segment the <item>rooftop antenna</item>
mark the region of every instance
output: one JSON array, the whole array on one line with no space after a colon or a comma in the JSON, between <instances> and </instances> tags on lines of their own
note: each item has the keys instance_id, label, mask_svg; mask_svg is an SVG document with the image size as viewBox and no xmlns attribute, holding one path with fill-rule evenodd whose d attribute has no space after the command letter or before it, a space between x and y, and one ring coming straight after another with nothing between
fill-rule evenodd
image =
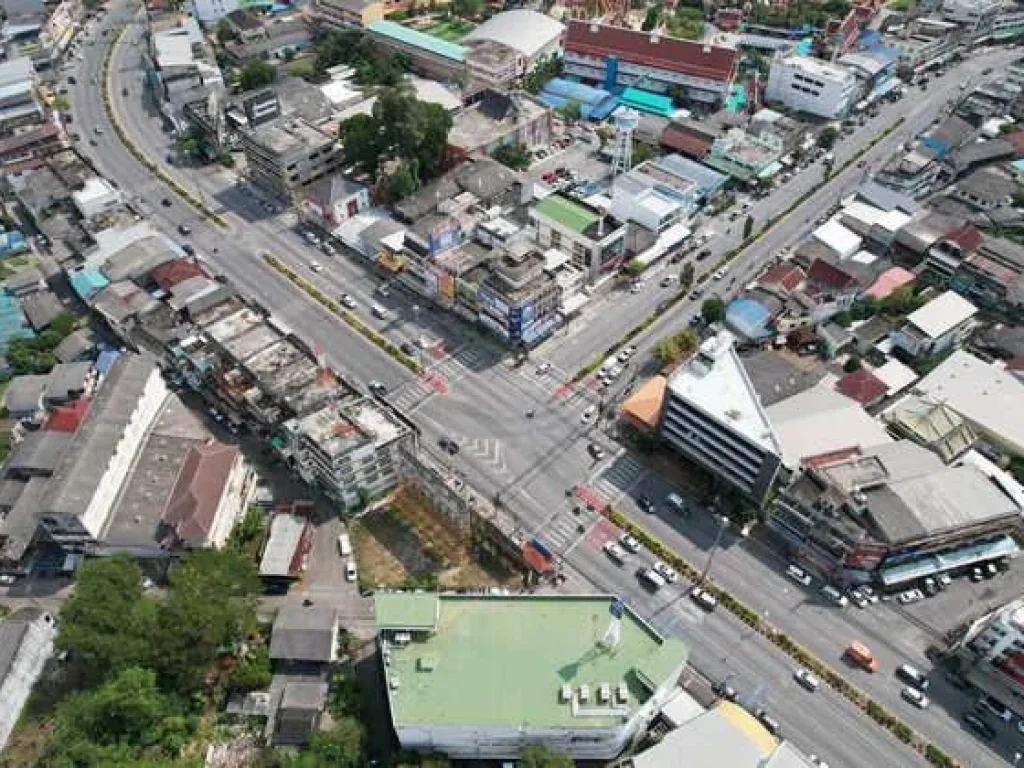
<instances>
[{"instance_id":1,"label":"rooftop antenna","mask_svg":"<svg viewBox=\"0 0 1024 768\"><path fill-rule=\"evenodd\" d=\"M624 603L618 598L614 598L609 607L610 620L608 626L600 643L603 647L609 650L615 650L619 644L621 637L621 622L624 611Z\"/></svg>"}]
</instances>

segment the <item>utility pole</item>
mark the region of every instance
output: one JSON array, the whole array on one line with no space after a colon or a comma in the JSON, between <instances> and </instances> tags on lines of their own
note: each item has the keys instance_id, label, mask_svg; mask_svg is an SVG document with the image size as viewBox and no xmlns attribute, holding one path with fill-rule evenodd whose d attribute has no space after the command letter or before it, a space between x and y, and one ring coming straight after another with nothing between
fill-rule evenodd
<instances>
[{"instance_id":1,"label":"utility pole","mask_svg":"<svg viewBox=\"0 0 1024 768\"><path fill-rule=\"evenodd\" d=\"M719 526L715 538L709 551L707 560L697 583L700 587L704 584L713 562L714 556L719 546L721 538L729 521L727 517L719 514L718 518Z\"/></svg>"}]
</instances>

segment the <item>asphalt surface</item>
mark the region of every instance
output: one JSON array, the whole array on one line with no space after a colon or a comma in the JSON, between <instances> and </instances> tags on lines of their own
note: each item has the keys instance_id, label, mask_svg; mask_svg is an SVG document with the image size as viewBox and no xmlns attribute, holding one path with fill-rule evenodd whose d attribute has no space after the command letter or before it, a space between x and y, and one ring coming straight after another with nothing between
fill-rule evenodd
<instances>
[{"instance_id":1,"label":"asphalt surface","mask_svg":"<svg viewBox=\"0 0 1024 768\"><path fill-rule=\"evenodd\" d=\"M632 569L616 567L598 548L609 524L590 515L574 516L565 490L589 479L599 486L610 468L622 487L659 481L597 429L582 422L581 414L599 399L590 389L566 391L562 384L575 367L612 341L613 325L629 326L663 298L656 290L603 300L600 324L583 324L552 348L550 372L539 374L536 365L547 356L544 348L516 369L489 340L422 306L417 310L397 295L383 301L374 293L380 281L348 257L332 258L309 247L292 229L288 215L268 215L231 173L218 168L184 169L164 162L171 140L146 113L137 48L129 44L131 31L117 51L111 77L114 106L135 143L232 222L233 233L217 231L147 171L120 144L104 114L99 80L104 46L86 47L72 99L78 131L97 142L82 149L93 156L99 169L144 204L154 225L172 234L183 222L193 229L188 241L216 268L299 333L322 347L329 363L357 380L380 380L423 429L425 444L432 449L439 437L451 437L461 448L449 465L484 493L496 495L522 519L524 533L540 535L580 574L601 589L619 593L663 630L682 634L692 646L694 664L713 679L733 673L744 695L776 715L793 741L838 766L920 765L921 760L841 699L823 690L811 695L790 683L791 664L774 646L742 629L725 611L701 616L685 597L667 607L665 597L680 595L679 587L653 599L639 588ZM998 762L938 706L919 714L898 703L899 688L888 676L900 660L920 658L922 638L897 621L899 633L878 624L887 608L871 608L871 621L825 607L781 581L778 565L752 545L727 543L716 557L712 575L767 615L770 621L829 661L838 665L837 652L855 637L871 643L887 672L870 681L850 671L853 680L955 755L971 765L994 765ZM397 315L382 328L397 340L426 338L429 375L419 380L308 299L258 258L269 250L332 291L347 292L365 309L372 300L392 307ZM806 225L803 209L790 217L743 256L745 270L797 237ZM697 528L658 530L679 553L692 557L709 543ZM927 106L896 105L910 123L884 143L891 149L934 118ZM857 181L849 172L832 181L824 199L810 203L815 216ZM644 339L650 342L682 322L693 308L685 306L664 317ZM960 81L954 74L932 82L928 103L940 102ZM972 72L991 65L995 56L982 56L966 65ZM589 450L590 442L602 446L609 458L596 462ZM849 150L842 144L835 150L840 161ZM604 320L621 303L623 314ZM800 182L800 175L791 182L794 198ZM111 10L103 24L111 24L117 11ZM730 248L723 234L720 251ZM754 216L770 215L755 206ZM644 517L626 502L628 512ZM875 148L879 161L886 150Z\"/></svg>"}]
</instances>

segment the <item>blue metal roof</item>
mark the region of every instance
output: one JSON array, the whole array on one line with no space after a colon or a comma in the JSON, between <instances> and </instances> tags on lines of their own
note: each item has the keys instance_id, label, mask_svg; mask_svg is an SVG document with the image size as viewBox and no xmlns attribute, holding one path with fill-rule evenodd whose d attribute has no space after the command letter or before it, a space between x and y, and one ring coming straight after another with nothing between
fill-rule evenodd
<instances>
[{"instance_id":1,"label":"blue metal roof","mask_svg":"<svg viewBox=\"0 0 1024 768\"><path fill-rule=\"evenodd\" d=\"M76 272L70 273L68 277L70 283L75 292L84 300L89 298L93 295L109 285L109 280L99 270L93 269L83 269Z\"/></svg>"},{"instance_id":2,"label":"blue metal roof","mask_svg":"<svg viewBox=\"0 0 1024 768\"><path fill-rule=\"evenodd\" d=\"M391 21L376 21L367 26L370 32L404 43L410 46L426 50L444 58L460 62L465 61L468 48L460 45L442 40L438 38Z\"/></svg>"},{"instance_id":3,"label":"blue metal roof","mask_svg":"<svg viewBox=\"0 0 1024 768\"><path fill-rule=\"evenodd\" d=\"M766 325L771 315L769 310L757 301L745 298L739 298L731 302L726 309L725 322L727 326L748 339L757 339L772 335L773 331Z\"/></svg>"}]
</instances>

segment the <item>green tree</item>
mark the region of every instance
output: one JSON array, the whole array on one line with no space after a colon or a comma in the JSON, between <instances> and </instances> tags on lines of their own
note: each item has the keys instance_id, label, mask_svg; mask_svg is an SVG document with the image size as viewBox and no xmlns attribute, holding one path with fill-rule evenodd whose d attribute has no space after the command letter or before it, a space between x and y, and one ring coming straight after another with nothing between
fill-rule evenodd
<instances>
[{"instance_id":1,"label":"green tree","mask_svg":"<svg viewBox=\"0 0 1024 768\"><path fill-rule=\"evenodd\" d=\"M821 130L817 137L817 142L818 146L828 150L832 149L839 137L839 131L835 126L829 125Z\"/></svg>"},{"instance_id":2,"label":"green tree","mask_svg":"<svg viewBox=\"0 0 1024 768\"><path fill-rule=\"evenodd\" d=\"M227 19L221 19L216 28L216 38L221 44L237 40L238 36L234 28Z\"/></svg>"},{"instance_id":3,"label":"green tree","mask_svg":"<svg viewBox=\"0 0 1024 768\"><path fill-rule=\"evenodd\" d=\"M683 266L679 277L680 285L683 290L687 289L693 284L695 276L695 269L692 262L686 262Z\"/></svg>"},{"instance_id":4,"label":"green tree","mask_svg":"<svg viewBox=\"0 0 1024 768\"><path fill-rule=\"evenodd\" d=\"M483 0L452 0L450 7L453 14L460 17L470 19L478 17L484 6Z\"/></svg>"},{"instance_id":5,"label":"green tree","mask_svg":"<svg viewBox=\"0 0 1024 768\"><path fill-rule=\"evenodd\" d=\"M307 750L287 764L289 768L361 768L365 763L365 729L356 719L346 717L338 720L331 731L312 734Z\"/></svg>"},{"instance_id":6,"label":"green tree","mask_svg":"<svg viewBox=\"0 0 1024 768\"><path fill-rule=\"evenodd\" d=\"M267 86L275 81L277 74L276 69L268 62L262 59L255 58L246 62L240 73L239 83L242 90L247 91Z\"/></svg>"},{"instance_id":7,"label":"green tree","mask_svg":"<svg viewBox=\"0 0 1024 768\"><path fill-rule=\"evenodd\" d=\"M657 156L658 152L657 148L652 144L634 138L632 152L632 164L638 165Z\"/></svg>"},{"instance_id":8,"label":"green tree","mask_svg":"<svg viewBox=\"0 0 1024 768\"><path fill-rule=\"evenodd\" d=\"M66 312L62 312L53 319L50 323L50 329L64 338L74 331L77 323L77 318L74 314Z\"/></svg>"},{"instance_id":9,"label":"green tree","mask_svg":"<svg viewBox=\"0 0 1024 768\"><path fill-rule=\"evenodd\" d=\"M65 111L70 109L70 102L66 95L59 94L52 98L52 105L55 110L60 110Z\"/></svg>"},{"instance_id":10,"label":"green tree","mask_svg":"<svg viewBox=\"0 0 1024 768\"><path fill-rule=\"evenodd\" d=\"M378 122L372 115L358 114L340 123L339 131L345 165L355 166L374 176L377 171L377 166L380 156L381 137Z\"/></svg>"},{"instance_id":11,"label":"green tree","mask_svg":"<svg viewBox=\"0 0 1024 768\"><path fill-rule=\"evenodd\" d=\"M707 299L702 303L701 310L701 315L707 323L716 323L720 322L724 319L726 307L725 302L720 298L715 296Z\"/></svg>"},{"instance_id":12,"label":"green tree","mask_svg":"<svg viewBox=\"0 0 1024 768\"><path fill-rule=\"evenodd\" d=\"M517 144L506 144L498 146L491 154L492 158L514 170L525 170L530 166L531 160L531 156L528 150L524 145L516 143Z\"/></svg>"},{"instance_id":13,"label":"green tree","mask_svg":"<svg viewBox=\"0 0 1024 768\"><path fill-rule=\"evenodd\" d=\"M924 300L914 294L912 286L907 285L897 288L882 300L880 304L882 313L886 315L896 317L903 316L912 312L924 304Z\"/></svg>"},{"instance_id":14,"label":"green tree","mask_svg":"<svg viewBox=\"0 0 1024 768\"><path fill-rule=\"evenodd\" d=\"M256 629L256 599L261 587L254 564L235 552L203 549L190 552L171 572L168 600L161 615L162 633L156 644L159 648L158 663L164 679L178 690L184 692L200 686L217 653L249 637Z\"/></svg>"},{"instance_id":15,"label":"green tree","mask_svg":"<svg viewBox=\"0 0 1024 768\"><path fill-rule=\"evenodd\" d=\"M743 231L743 238L744 240L748 239L751 235L753 230L754 224L754 218L751 216L747 216L744 222Z\"/></svg>"},{"instance_id":16,"label":"green tree","mask_svg":"<svg viewBox=\"0 0 1024 768\"><path fill-rule=\"evenodd\" d=\"M661 20L662 10L660 5L653 5L648 8L641 27L642 31L654 31L659 25Z\"/></svg>"},{"instance_id":17,"label":"green tree","mask_svg":"<svg viewBox=\"0 0 1024 768\"><path fill-rule=\"evenodd\" d=\"M556 54L551 54L539 60L534 68L525 78L525 88L531 93L536 94L553 78L562 74L564 63L562 58Z\"/></svg>"},{"instance_id":18,"label":"green tree","mask_svg":"<svg viewBox=\"0 0 1024 768\"><path fill-rule=\"evenodd\" d=\"M419 182L413 170L407 162L402 162L397 167L383 182L383 190L386 201L393 203L405 198L419 190Z\"/></svg>"},{"instance_id":19,"label":"green tree","mask_svg":"<svg viewBox=\"0 0 1024 768\"><path fill-rule=\"evenodd\" d=\"M548 748L542 745L531 745L526 747L521 751L519 764L523 768L574 768L575 763L568 755Z\"/></svg>"},{"instance_id":20,"label":"green tree","mask_svg":"<svg viewBox=\"0 0 1024 768\"><path fill-rule=\"evenodd\" d=\"M231 689L237 691L263 690L271 685L272 673L268 647L264 645L256 645L250 649L246 655L238 664L232 673L228 682Z\"/></svg>"},{"instance_id":21,"label":"green tree","mask_svg":"<svg viewBox=\"0 0 1024 768\"><path fill-rule=\"evenodd\" d=\"M86 685L91 685L133 666L145 666L153 660L153 639L159 635L157 604L143 594L141 570L127 558L115 557L87 561L78 572L75 591L60 612L60 627L55 646L58 651L67 653L67 667L73 678Z\"/></svg>"},{"instance_id":22,"label":"green tree","mask_svg":"<svg viewBox=\"0 0 1024 768\"><path fill-rule=\"evenodd\" d=\"M843 366L844 373L854 373L862 368L862 361L857 355L850 355L845 362Z\"/></svg>"},{"instance_id":23,"label":"green tree","mask_svg":"<svg viewBox=\"0 0 1024 768\"><path fill-rule=\"evenodd\" d=\"M582 111L580 103L573 100L558 109L558 113L567 123L574 123L580 119L582 115Z\"/></svg>"},{"instance_id":24,"label":"green tree","mask_svg":"<svg viewBox=\"0 0 1024 768\"><path fill-rule=\"evenodd\" d=\"M653 355L658 364L663 367L674 365L689 356L699 345L699 340L693 332L687 329L676 333L659 341L655 347Z\"/></svg>"}]
</instances>

